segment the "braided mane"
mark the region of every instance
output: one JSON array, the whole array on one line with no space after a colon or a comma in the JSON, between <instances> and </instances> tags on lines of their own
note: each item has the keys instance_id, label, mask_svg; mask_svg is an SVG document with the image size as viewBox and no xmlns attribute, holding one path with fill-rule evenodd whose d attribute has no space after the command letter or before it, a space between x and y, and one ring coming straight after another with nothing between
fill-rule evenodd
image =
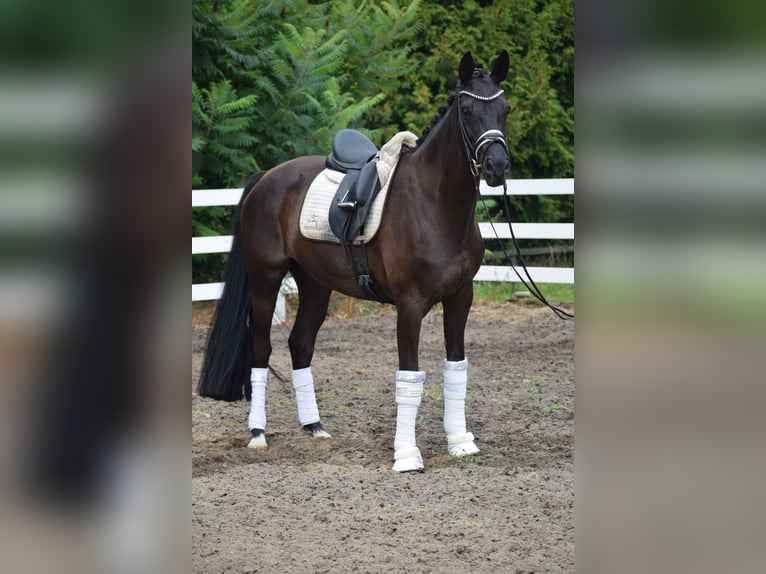
<instances>
[{"instance_id":1,"label":"braided mane","mask_svg":"<svg viewBox=\"0 0 766 574\"><path fill-rule=\"evenodd\" d=\"M432 117L427 127L424 128L422 134L418 139L416 144L418 148L423 142L431 131L446 114L455 99L455 94L452 94L448 97L446 105L443 105L438 108L438 113Z\"/></svg>"}]
</instances>

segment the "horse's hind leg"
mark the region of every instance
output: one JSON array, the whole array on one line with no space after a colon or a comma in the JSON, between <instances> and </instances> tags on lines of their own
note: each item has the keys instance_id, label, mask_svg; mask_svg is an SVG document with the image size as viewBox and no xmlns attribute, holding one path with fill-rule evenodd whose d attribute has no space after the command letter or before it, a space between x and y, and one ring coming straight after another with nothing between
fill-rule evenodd
<instances>
[{"instance_id":1,"label":"horse's hind leg","mask_svg":"<svg viewBox=\"0 0 766 574\"><path fill-rule=\"evenodd\" d=\"M251 328L253 335L252 341L253 345L250 380L251 384L251 402L248 420L248 427L251 433L251 438L247 447L262 450L268 447L265 439L266 417L265 401L269 360L272 350L270 335L272 319L282 280L287 270L275 269L267 271L260 270L257 276L257 280L251 280Z\"/></svg>"},{"instance_id":2,"label":"horse's hind leg","mask_svg":"<svg viewBox=\"0 0 766 574\"><path fill-rule=\"evenodd\" d=\"M315 437L329 438L330 436L321 425L315 394L311 365L317 334L326 316L331 290L317 282L302 269L296 265L291 270L299 291L299 305L295 323L288 340L293 365L292 380L295 391L300 424Z\"/></svg>"},{"instance_id":3,"label":"horse's hind leg","mask_svg":"<svg viewBox=\"0 0 766 574\"><path fill-rule=\"evenodd\" d=\"M473 297L473 286L470 282L454 296L444 301L444 322L445 344L447 357L444 363L444 429L447 436L449 454L458 457L478 453L480 449L475 445L473 434L466 431L465 406L467 383L467 363L464 352L464 332Z\"/></svg>"}]
</instances>

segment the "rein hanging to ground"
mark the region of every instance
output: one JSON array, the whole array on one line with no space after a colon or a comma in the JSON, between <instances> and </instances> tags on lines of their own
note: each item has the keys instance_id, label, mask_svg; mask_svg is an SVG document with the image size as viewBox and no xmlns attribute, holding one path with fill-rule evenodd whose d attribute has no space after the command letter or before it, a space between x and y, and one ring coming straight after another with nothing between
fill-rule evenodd
<instances>
[{"instance_id":1,"label":"rein hanging to ground","mask_svg":"<svg viewBox=\"0 0 766 574\"><path fill-rule=\"evenodd\" d=\"M480 178L481 166L478 155L482 147L498 143L504 148L506 155L510 155L505 137L500 130L487 130L477 138L473 145L465 129L460 100L460 95L466 95L481 101L491 101L503 94L502 89L490 96L482 96L463 90L458 85L456 101L458 125L465 152L474 181L475 191L488 214L488 209L486 203L480 194ZM507 193L507 183L503 181L503 205L505 214L519 261L529 283L522 276L513 264L512 260L501 241L492 221L490 219L490 225L500 246L504 256L508 263L522 283L531 294L543 304L551 309L558 318L565 320L574 319L574 314L569 313L550 303L541 292L529 273L513 230Z\"/></svg>"},{"instance_id":2,"label":"rein hanging to ground","mask_svg":"<svg viewBox=\"0 0 766 574\"><path fill-rule=\"evenodd\" d=\"M512 260L500 239L493 222L490 220L489 222L494 234L509 265L520 280L530 293L543 304L550 308L559 319L568 320L574 319L574 314L569 313L550 303L544 296L532 278L527 268L517 240L513 231L507 192L507 183L503 182L503 205L506 218L511 232L512 240L522 267L529 282L527 283L513 264ZM486 211L488 214L488 208L484 199L479 196ZM477 177L476 187L477 195L479 192L479 186Z\"/></svg>"}]
</instances>

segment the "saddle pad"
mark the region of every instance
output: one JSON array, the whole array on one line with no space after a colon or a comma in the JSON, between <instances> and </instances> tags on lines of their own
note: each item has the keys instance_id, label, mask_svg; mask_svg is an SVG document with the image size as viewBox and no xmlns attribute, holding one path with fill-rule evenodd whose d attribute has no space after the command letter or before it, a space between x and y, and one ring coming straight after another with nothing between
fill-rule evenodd
<instances>
[{"instance_id":1,"label":"saddle pad","mask_svg":"<svg viewBox=\"0 0 766 574\"><path fill-rule=\"evenodd\" d=\"M316 176L310 185L303 202L300 215L300 230L302 235L308 239L329 242L339 244L340 242L330 228L328 220L329 209L334 196L345 174L333 170L325 169ZM372 204L366 221L363 228L363 233L354 239L354 243L367 243L376 235L382 218L389 185L393 178L389 176Z\"/></svg>"}]
</instances>

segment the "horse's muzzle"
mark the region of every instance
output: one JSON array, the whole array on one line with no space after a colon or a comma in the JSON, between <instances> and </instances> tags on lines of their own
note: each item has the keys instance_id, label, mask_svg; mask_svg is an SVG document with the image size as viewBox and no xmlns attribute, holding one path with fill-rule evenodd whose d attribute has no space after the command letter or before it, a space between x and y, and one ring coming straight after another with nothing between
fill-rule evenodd
<instances>
[{"instance_id":1,"label":"horse's muzzle","mask_svg":"<svg viewBox=\"0 0 766 574\"><path fill-rule=\"evenodd\" d=\"M487 184L491 187L496 187L502 185L510 168L509 159L502 146L498 145L492 145L487 149L482 162L482 168Z\"/></svg>"}]
</instances>

